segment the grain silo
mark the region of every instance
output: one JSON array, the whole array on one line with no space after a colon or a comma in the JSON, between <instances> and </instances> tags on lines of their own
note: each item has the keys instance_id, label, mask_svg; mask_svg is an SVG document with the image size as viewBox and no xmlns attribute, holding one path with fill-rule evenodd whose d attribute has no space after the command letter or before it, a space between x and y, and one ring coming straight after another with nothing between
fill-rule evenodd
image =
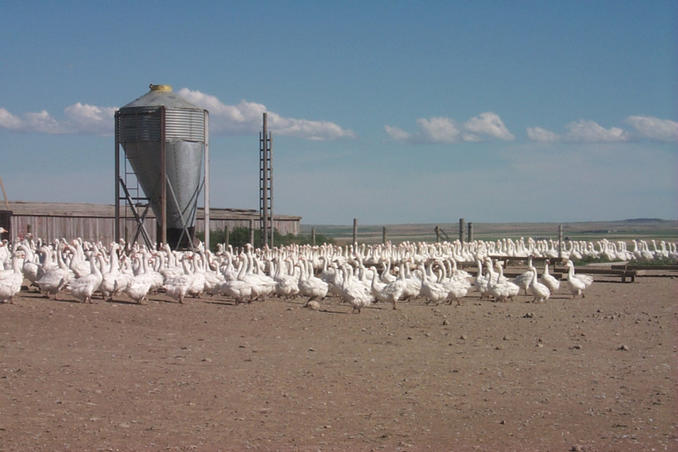
<instances>
[{"instance_id":1,"label":"grain silo","mask_svg":"<svg viewBox=\"0 0 678 452\"><path fill-rule=\"evenodd\" d=\"M134 239L141 235L147 243L149 234L143 228L144 213L136 209L142 207L140 197L131 196L125 182L126 177L121 177L121 166L119 148L121 144L126 158L125 165L129 163L151 209L157 218L158 241L169 243L172 248L193 246L196 216L200 191L204 193L205 224L209 226L208 111L190 103L173 92L169 85L150 85L149 92L124 106L115 113L116 212L115 237L120 239L120 205L122 200L133 211L137 228ZM205 227L205 242L209 247L209 227Z\"/></svg>"}]
</instances>

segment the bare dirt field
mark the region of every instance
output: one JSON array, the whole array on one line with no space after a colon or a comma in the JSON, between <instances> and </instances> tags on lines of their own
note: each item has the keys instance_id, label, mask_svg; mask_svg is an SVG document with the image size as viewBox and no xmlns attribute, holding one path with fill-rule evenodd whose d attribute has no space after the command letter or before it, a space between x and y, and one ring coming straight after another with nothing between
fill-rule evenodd
<instances>
[{"instance_id":1,"label":"bare dirt field","mask_svg":"<svg viewBox=\"0 0 678 452\"><path fill-rule=\"evenodd\" d=\"M143 305L98 300L92 305L46 299L26 292L12 304L0 305L0 450L365 450L556 450L678 450L677 372L678 278L638 278L635 283L596 282L581 300L558 294L544 304L526 304L527 296L503 305L468 296L463 306L429 306L419 301L402 303L396 311L380 304L356 314L335 298L324 301L320 312L301 307L304 300L285 301L274 299L236 306L224 298L205 298L180 305L159 294Z\"/></svg>"}]
</instances>

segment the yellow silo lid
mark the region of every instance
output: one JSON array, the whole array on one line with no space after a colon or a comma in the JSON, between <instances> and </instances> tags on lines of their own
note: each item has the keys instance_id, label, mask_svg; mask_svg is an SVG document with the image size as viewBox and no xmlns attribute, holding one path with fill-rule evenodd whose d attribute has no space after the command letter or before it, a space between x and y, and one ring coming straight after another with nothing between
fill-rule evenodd
<instances>
[{"instance_id":1,"label":"yellow silo lid","mask_svg":"<svg viewBox=\"0 0 678 452\"><path fill-rule=\"evenodd\" d=\"M162 84L160 85L150 84L149 87L151 91L169 92L173 91L171 85L166 85Z\"/></svg>"}]
</instances>

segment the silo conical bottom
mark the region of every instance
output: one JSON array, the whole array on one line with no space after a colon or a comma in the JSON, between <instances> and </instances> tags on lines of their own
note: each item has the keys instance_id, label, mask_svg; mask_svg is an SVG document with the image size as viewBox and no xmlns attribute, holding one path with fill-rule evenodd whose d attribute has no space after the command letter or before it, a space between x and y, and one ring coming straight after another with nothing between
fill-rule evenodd
<instances>
[{"instance_id":1,"label":"silo conical bottom","mask_svg":"<svg viewBox=\"0 0 678 452\"><path fill-rule=\"evenodd\" d=\"M201 171L204 152L203 143L183 141L166 142L165 148L166 158L166 172L171 186L167 190L167 217L168 239L170 229L175 229L181 231L183 227L194 228L197 209L198 193L201 187ZM150 200L151 207L156 217L160 219L162 214L161 191L162 187L161 174L161 152L159 143L150 142L124 143L125 153L145 194Z\"/></svg>"},{"instance_id":2,"label":"silo conical bottom","mask_svg":"<svg viewBox=\"0 0 678 452\"><path fill-rule=\"evenodd\" d=\"M172 249L188 249L192 248L191 244L195 245L195 227L189 227L187 236L183 229L177 228L171 228L167 227L167 242ZM160 238L162 233L160 225L158 225L157 233L157 237Z\"/></svg>"}]
</instances>

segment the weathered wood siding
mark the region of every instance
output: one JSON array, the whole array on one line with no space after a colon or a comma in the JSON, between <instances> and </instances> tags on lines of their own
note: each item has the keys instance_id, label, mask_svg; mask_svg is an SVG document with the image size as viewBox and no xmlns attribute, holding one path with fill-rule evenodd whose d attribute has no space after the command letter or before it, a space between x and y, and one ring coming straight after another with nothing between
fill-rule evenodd
<instances>
[{"instance_id":1,"label":"weathered wood siding","mask_svg":"<svg viewBox=\"0 0 678 452\"><path fill-rule=\"evenodd\" d=\"M30 232L35 236L47 241L64 238L69 239L80 237L85 240L108 243L113 240L115 218L113 205L85 204L10 202L11 217L10 222L11 240ZM210 213L210 222L211 230L222 230L227 226L231 229L238 227L249 227L250 220L254 220L254 227L259 228L259 216L257 211L244 209L219 209L211 208ZM275 228L282 234L291 233L295 235L299 233L301 217L296 216L276 215L274 219ZM126 220L121 218L120 227L122 237L131 241L136 230L136 223L132 214L128 211ZM156 223L155 218L151 213L144 221L145 228L152 240L156 240ZM200 208L197 215L196 231L204 232L204 212ZM121 208L121 216L126 212Z\"/></svg>"},{"instance_id":2,"label":"weathered wood siding","mask_svg":"<svg viewBox=\"0 0 678 452\"><path fill-rule=\"evenodd\" d=\"M210 223L212 231L219 230L223 230L227 225L231 231L232 229L240 227L249 228L250 223L248 219L214 219L211 211ZM289 234L298 235L300 231L300 220L288 219L275 217L274 222L274 227L280 234L285 235ZM196 222L196 231L204 232L204 219L200 216ZM259 228L259 218L258 215L253 219L255 229Z\"/></svg>"}]
</instances>

